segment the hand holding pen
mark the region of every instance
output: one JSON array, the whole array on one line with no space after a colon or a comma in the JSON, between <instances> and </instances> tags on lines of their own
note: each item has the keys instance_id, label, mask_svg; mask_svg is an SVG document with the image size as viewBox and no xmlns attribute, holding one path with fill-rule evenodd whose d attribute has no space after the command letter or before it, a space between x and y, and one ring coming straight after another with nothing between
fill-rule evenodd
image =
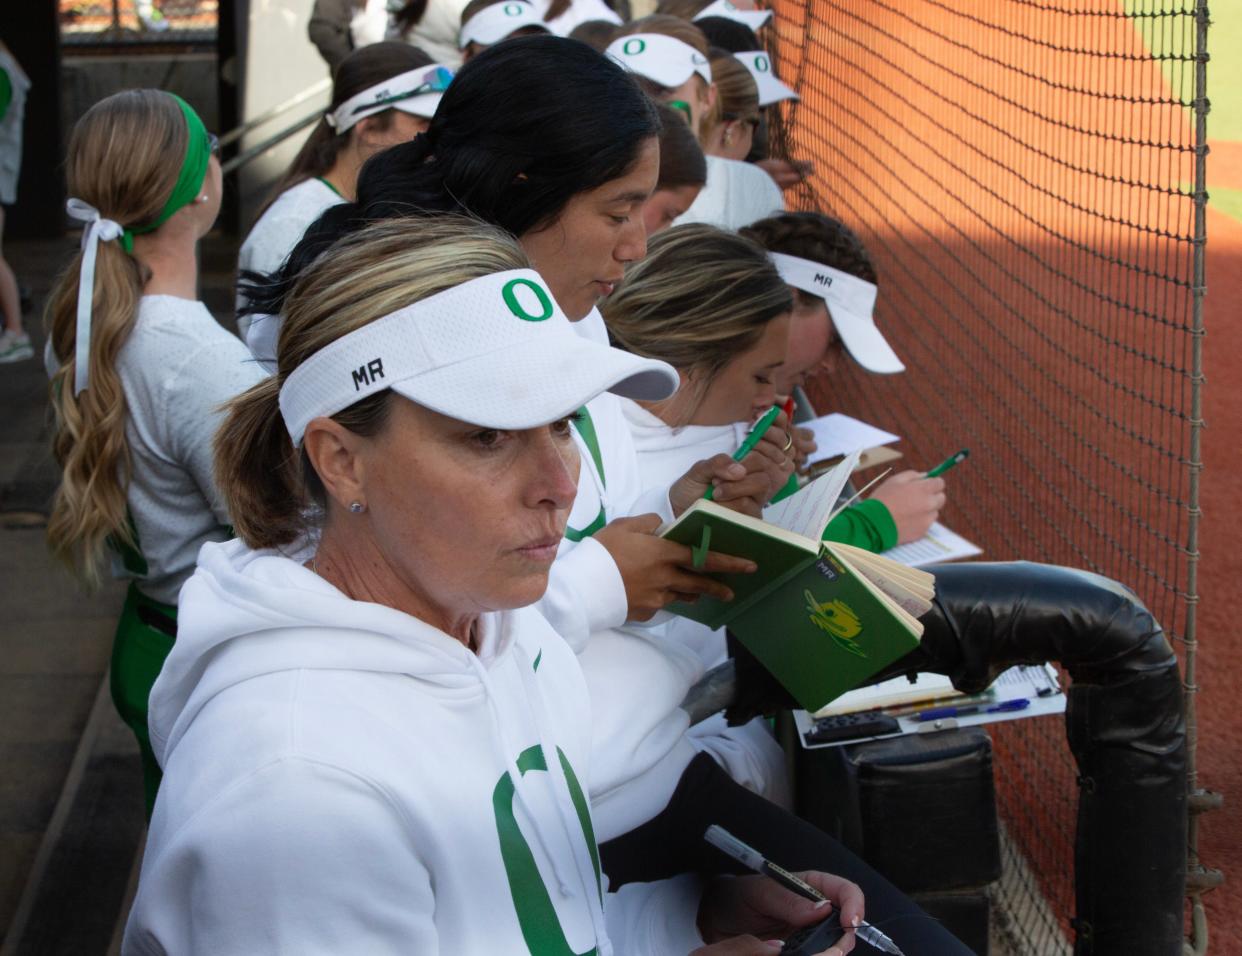
<instances>
[{"instance_id":1,"label":"hand holding pen","mask_svg":"<svg viewBox=\"0 0 1242 956\"><path fill-rule=\"evenodd\" d=\"M771 880L757 876L719 877L709 882L702 896L698 914L698 925L704 940L712 944L693 952L692 956L776 956L789 952L787 945L807 929L816 927L832 918L832 905L799 897ZM823 893L839 900L849 915L845 923L862 911L862 892L856 885L843 878L824 873L808 872L800 875L822 889ZM854 949L855 933L842 931L836 920L837 931L818 945L797 950L809 956L842 956Z\"/></svg>"},{"instance_id":2,"label":"hand holding pen","mask_svg":"<svg viewBox=\"0 0 1242 956\"><path fill-rule=\"evenodd\" d=\"M676 517L698 498L707 498L733 510L759 517L763 506L777 490L785 484L792 472L792 460L788 446L792 444L781 409L775 406L762 416L733 455L720 454L697 463L670 488L670 503Z\"/></svg>"},{"instance_id":3,"label":"hand holding pen","mask_svg":"<svg viewBox=\"0 0 1242 956\"><path fill-rule=\"evenodd\" d=\"M841 926L847 929L843 938L834 945L842 954L852 949L854 933L880 951L898 956L903 956L901 949L884 933L863 919L863 894L858 886L840 877L818 872L793 874L771 861L720 826L712 825L704 833L704 839L731 858L760 874L770 878L773 887L782 887L804 900L815 904L809 912L803 904L797 923L792 921L796 914L791 902L787 903L788 924L797 928L809 926L824 919L823 915L816 916L818 910L828 904L831 898L837 899ZM789 902L789 893L778 897Z\"/></svg>"}]
</instances>

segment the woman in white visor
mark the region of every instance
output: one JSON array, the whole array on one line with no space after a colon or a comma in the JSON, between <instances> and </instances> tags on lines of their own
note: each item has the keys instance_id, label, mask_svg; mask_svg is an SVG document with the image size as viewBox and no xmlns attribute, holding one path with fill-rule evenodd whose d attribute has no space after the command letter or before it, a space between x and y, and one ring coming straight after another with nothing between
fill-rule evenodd
<instances>
[{"instance_id":1,"label":"woman in white visor","mask_svg":"<svg viewBox=\"0 0 1242 956\"><path fill-rule=\"evenodd\" d=\"M698 655L661 644L658 633L637 633L627 625L648 620L680 594L722 594L720 582L694 570L691 552L654 535L653 530L715 486L715 500L752 513L787 479L791 468L781 448L789 436L778 424L740 466L724 453L702 460L670 484L645 488L618 395L604 393L587 402L574 428L581 466L578 489L539 610L576 652L590 691L592 716L590 793L603 868L615 882L640 882L693 870L712 874L733 865L701 838L708 822L723 822L738 837L797 867L849 872L886 914L919 914L917 907L831 838L731 780L686 734L689 718L679 705L704 668ZM331 243L372 221L416 214L429 217L464 212L503 228L517 239L581 337L602 344L609 335L595 304L622 280L626 266L647 253L641 209L658 181L657 118L630 74L585 45L552 37L525 37L495 45L462 67L425 136L377 155L361 172L357 203L328 210L295 250L281 275L257 291L256 307L278 312L300 272L331 249ZM950 936L923 918L900 919L930 954L962 953ZM709 552L705 568L745 570L750 562Z\"/></svg>"},{"instance_id":2,"label":"woman in white visor","mask_svg":"<svg viewBox=\"0 0 1242 956\"><path fill-rule=\"evenodd\" d=\"M531 605L544 592L576 491L579 457L570 423L577 410L602 391L655 399L677 386L671 368L579 337L514 239L477 221L450 217L383 221L345 239L301 277L288 299L276 373L233 401L216 443L216 467L240 540L205 547L181 598L181 636L152 693L151 738L166 772L123 945L124 953L601 954L775 955L780 945L762 941L823 919L824 911L760 876L702 880L691 874L606 892L587 798L591 769L589 696L574 654ZM846 926L862 914L862 892L847 880L814 871L804 876L835 902ZM853 948L849 933L835 952Z\"/></svg>"},{"instance_id":3,"label":"woman in white visor","mask_svg":"<svg viewBox=\"0 0 1242 956\"><path fill-rule=\"evenodd\" d=\"M331 104L279 182L240 249L238 274L271 272L279 267L311 223L328 207L353 199L358 171L368 157L396 143L406 142L426 129L452 74L419 49L396 41L369 45L351 53L336 71ZM274 323L252 329L248 316L239 317L239 331L259 360L270 359L277 330Z\"/></svg>"},{"instance_id":4,"label":"woman in white visor","mask_svg":"<svg viewBox=\"0 0 1242 956\"><path fill-rule=\"evenodd\" d=\"M896 374L906 368L876 325L873 314L877 291L875 267L858 237L843 223L817 212L791 212L764 219L742 229L740 233L767 249L790 289L795 301L786 360L777 377L777 388L785 396L823 372L830 372L843 351L860 366L875 374ZM906 469L879 483L863 503L847 510L833 522L839 525L835 539L877 552L924 537L946 502L946 487L944 478L925 478L921 472Z\"/></svg>"},{"instance_id":5,"label":"woman in white visor","mask_svg":"<svg viewBox=\"0 0 1242 956\"><path fill-rule=\"evenodd\" d=\"M780 189L764 170L733 157L712 136L719 92L715 84L706 39L696 25L672 16L655 14L633 22L608 46L607 53L636 75L641 85L652 97L682 111L707 154L707 183L677 223L703 222L732 230L757 219L785 208Z\"/></svg>"},{"instance_id":6,"label":"woman in white visor","mask_svg":"<svg viewBox=\"0 0 1242 956\"><path fill-rule=\"evenodd\" d=\"M486 48L513 36L525 36L552 32L549 26L544 23L538 10L525 0L472 0L462 12L462 23L459 41L463 62L467 62Z\"/></svg>"}]
</instances>

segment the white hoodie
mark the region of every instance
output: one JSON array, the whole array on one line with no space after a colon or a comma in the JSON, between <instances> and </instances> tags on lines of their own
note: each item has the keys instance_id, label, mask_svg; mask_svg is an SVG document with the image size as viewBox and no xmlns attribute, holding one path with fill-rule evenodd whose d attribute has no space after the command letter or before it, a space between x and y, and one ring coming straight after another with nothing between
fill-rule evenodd
<instances>
[{"instance_id":1,"label":"white hoodie","mask_svg":"<svg viewBox=\"0 0 1242 956\"><path fill-rule=\"evenodd\" d=\"M351 600L299 563L308 553L253 552L237 541L203 547L198 569L181 592L178 641L151 693L151 741L165 774L151 823L138 892L122 945L124 954L358 953L483 954L563 951L684 954L701 944L694 924L699 888L692 878L636 885L606 896L606 924L590 815L577 780L587 778L589 702L574 656L538 613L529 609L483 616L477 656L450 636L392 608Z\"/></svg>"},{"instance_id":2,"label":"white hoodie","mask_svg":"<svg viewBox=\"0 0 1242 956\"><path fill-rule=\"evenodd\" d=\"M617 399L631 434L643 483L657 485L675 480L697 461L722 453L730 454L736 450L749 430L747 422L715 426L688 425L675 429L630 399ZM691 743L717 760L735 781L783 807L791 808L792 800L784 754L761 717L739 727L729 727L723 715L718 714L690 728ZM727 656L724 627L714 631L689 619L677 618L667 626L665 637L696 654L707 670L723 662Z\"/></svg>"},{"instance_id":3,"label":"white hoodie","mask_svg":"<svg viewBox=\"0 0 1242 956\"><path fill-rule=\"evenodd\" d=\"M549 589L537 607L576 651L589 688L593 716L591 801L599 839L604 842L636 828L665 809L684 771L698 752L685 735L690 719L679 706L690 686L704 673L698 657L682 648L668 646L658 619L650 626L621 629L629 612L623 581L612 558L603 546L589 536L577 542L564 538L550 574ZM586 444L579 439L581 463L577 495L568 522L570 528L586 529L603 509L606 520L655 512L668 521L672 515L667 482L657 487L642 485L635 452L618 397L605 392L587 404L598 438L605 472L601 478ZM590 340L607 343L607 332L598 310L574 324L575 331Z\"/></svg>"}]
</instances>

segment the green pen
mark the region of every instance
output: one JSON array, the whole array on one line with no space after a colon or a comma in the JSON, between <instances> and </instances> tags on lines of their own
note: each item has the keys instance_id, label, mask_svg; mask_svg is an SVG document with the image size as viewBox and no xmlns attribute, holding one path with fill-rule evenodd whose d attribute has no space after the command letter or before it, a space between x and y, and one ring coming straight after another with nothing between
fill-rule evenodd
<instances>
[{"instance_id":1,"label":"green pen","mask_svg":"<svg viewBox=\"0 0 1242 956\"><path fill-rule=\"evenodd\" d=\"M948 458L926 473L925 477L930 478L938 477L946 472L953 467L962 462L969 456L969 449L963 449Z\"/></svg>"},{"instance_id":2,"label":"green pen","mask_svg":"<svg viewBox=\"0 0 1242 956\"><path fill-rule=\"evenodd\" d=\"M756 447L782 410L782 405L775 405L757 421L740 446L734 453L732 457L735 462L740 462ZM704 496L708 500L712 500L714 493L714 487L709 486Z\"/></svg>"}]
</instances>

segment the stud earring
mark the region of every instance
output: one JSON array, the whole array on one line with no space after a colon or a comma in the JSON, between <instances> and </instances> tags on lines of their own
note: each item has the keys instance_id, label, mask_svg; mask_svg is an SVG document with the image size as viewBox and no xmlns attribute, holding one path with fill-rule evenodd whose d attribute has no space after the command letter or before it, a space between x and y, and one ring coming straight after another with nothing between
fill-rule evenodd
<instances>
[{"instance_id":1,"label":"stud earring","mask_svg":"<svg viewBox=\"0 0 1242 956\"><path fill-rule=\"evenodd\" d=\"M350 502L349 509L352 514L361 514L366 510L366 506L362 502L356 501Z\"/></svg>"}]
</instances>

